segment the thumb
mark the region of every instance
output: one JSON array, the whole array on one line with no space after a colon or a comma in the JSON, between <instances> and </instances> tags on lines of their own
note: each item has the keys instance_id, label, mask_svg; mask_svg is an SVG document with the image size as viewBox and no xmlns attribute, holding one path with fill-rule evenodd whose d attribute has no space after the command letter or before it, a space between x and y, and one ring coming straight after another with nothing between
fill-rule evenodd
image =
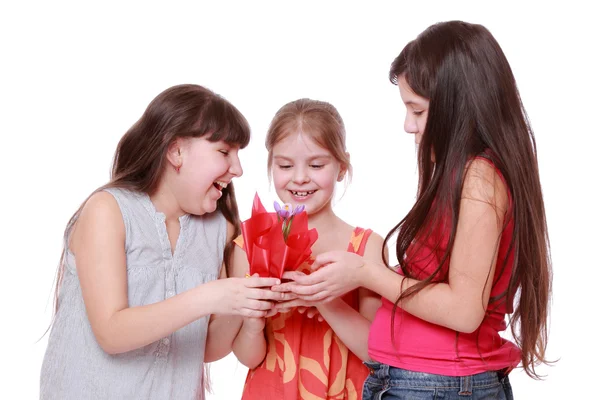
<instances>
[{"instance_id":1,"label":"thumb","mask_svg":"<svg viewBox=\"0 0 600 400\"><path fill-rule=\"evenodd\" d=\"M334 262L337 261L336 252L328 252L320 254L316 257L314 262L311 266L311 271L315 271L326 265Z\"/></svg>"},{"instance_id":2,"label":"thumb","mask_svg":"<svg viewBox=\"0 0 600 400\"><path fill-rule=\"evenodd\" d=\"M264 277L254 276L253 274L253 276L247 279L246 279L244 283L246 287L258 288L259 287L270 287L275 285L279 285L281 283L279 279L275 278L268 277Z\"/></svg>"},{"instance_id":3,"label":"thumb","mask_svg":"<svg viewBox=\"0 0 600 400\"><path fill-rule=\"evenodd\" d=\"M306 275L306 274L300 271L285 271L282 276L283 279L296 280L296 278L298 278Z\"/></svg>"}]
</instances>

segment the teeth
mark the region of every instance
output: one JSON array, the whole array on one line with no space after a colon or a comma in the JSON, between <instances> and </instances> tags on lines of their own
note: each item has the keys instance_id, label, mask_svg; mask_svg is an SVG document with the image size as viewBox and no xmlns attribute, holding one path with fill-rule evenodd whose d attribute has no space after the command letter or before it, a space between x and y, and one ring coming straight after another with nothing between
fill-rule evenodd
<instances>
[{"instance_id":1,"label":"teeth","mask_svg":"<svg viewBox=\"0 0 600 400\"><path fill-rule=\"evenodd\" d=\"M226 188L228 184L224 182L220 181L216 181L215 183L216 183L223 188Z\"/></svg>"},{"instance_id":2,"label":"teeth","mask_svg":"<svg viewBox=\"0 0 600 400\"><path fill-rule=\"evenodd\" d=\"M312 194L316 191L312 190L314 191L292 191L292 194L296 196L303 197L307 196L308 195Z\"/></svg>"}]
</instances>

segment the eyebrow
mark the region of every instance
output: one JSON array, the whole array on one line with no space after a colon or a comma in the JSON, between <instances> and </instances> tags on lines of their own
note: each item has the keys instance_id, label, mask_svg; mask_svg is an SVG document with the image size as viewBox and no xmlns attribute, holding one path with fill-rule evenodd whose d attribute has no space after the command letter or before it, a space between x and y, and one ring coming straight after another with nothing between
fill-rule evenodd
<instances>
[{"instance_id":1,"label":"eyebrow","mask_svg":"<svg viewBox=\"0 0 600 400\"><path fill-rule=\"evenodd\" d=\"M318 154L308 158L309 162L310 161L317 159L325 159L329 160L333 157L332 156L328 154ZM292 159L281 155L276 155L272 158L275 160L293 161Z\"/></svg>"},{"instance_id":2,"label":"eyebrow","mask_svg":"<svg viewBox=\"0 0 600 400\"><path fill-rule=\"evenodd\" d=\"M405 102L406 105L410 105L422 107L426 107L425 106L424 104L421 104L410 100Z\"/></svg>"}]
</instances>

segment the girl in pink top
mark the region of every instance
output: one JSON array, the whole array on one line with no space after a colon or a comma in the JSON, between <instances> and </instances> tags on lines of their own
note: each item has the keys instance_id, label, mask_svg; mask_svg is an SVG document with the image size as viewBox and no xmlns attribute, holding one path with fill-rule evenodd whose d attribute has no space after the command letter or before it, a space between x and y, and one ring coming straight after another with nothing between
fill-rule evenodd
<instances>
[{"instance_id":1,"label":"girl in pink top","mask_svg":"<svg viewBox=\"0 0 600 400\"><path fill-rule=\"evenodd\" d=\"M405 131L414 135L419 152L419 189L415 205L387 236L386 242L397 233L396 251L400 265L386 269L355 254L343 252L331 252L319 255L312 267L313 274L288 273L283 277L294 280L278 286L276 290L293 292L300 298L287 304L328 301L361 285L383 296L383 301L371 326L369 338L370 374L363 388L363 399L430 398L513 399L507 374L520 363L530 377L540 378L534 367L546 361L547 319L551 286L551 270L545 214L537 163L535 140L522 105L511 69L499 45L485 27L456 21L432 25L406 46L392 64L389 79L397 85L406 108ZM507 316L516 344L502 338L498 332L505 331Z\"/></svg>"}]
</instances>

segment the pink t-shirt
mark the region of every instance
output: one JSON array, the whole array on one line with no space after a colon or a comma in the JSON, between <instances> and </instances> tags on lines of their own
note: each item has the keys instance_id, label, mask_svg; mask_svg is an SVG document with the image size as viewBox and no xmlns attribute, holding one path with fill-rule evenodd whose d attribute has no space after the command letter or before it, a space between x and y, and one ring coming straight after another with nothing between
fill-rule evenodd
<instances>
[{"instance_id":1,"label":"pink t-shirt","mask_svg":"<svg viewBox=\"0 0 600 400\"><path fill-rule=\"evenodd\" d=\"M509 218L508 223L501 237L498 259L487 314L478 330L470 334L462 333L427 322L410 314L399 307L396 308L394 323L394 341L392 341L391 326L393 303L382 298L382 305L377 312L371 327L369 337L369 354L372 359L395 367L409 370L449 376L465 376L483 372L515 367L520 363L521 352L515 344L500 337L499 332L506 330L505 316L512 312L512 301L514 293L510 296L510 306L508 310L505 296L493 303L493 298L507 291L512 271L514 255L509 249L513 231L512 208L512 201L509 197L510 207L505 218ZM418 279L424 279L436 269L447 247L451 227L448 222L434 227L431 233L416 241L407 251L407 258L411 261L409 266ZM445 263L442 272L447 272L449 262ZM508 261L505 268L502 267L508 253ZM441 237L441 245L435 248Z\"/></svg>"}]
</instances>

